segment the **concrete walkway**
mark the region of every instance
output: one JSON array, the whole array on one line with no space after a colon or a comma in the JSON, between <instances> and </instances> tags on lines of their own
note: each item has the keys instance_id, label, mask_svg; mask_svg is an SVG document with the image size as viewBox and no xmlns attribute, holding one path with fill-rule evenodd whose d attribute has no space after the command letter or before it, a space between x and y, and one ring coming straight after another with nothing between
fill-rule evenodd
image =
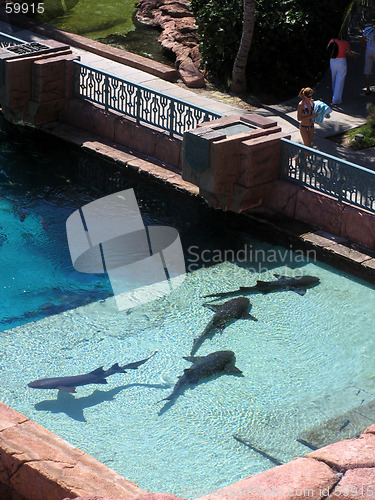
<instances>
[{"instance_id":1,"label":"concrete walkway","mask_svg":"<svg viewBox=\"0 0 375 500\"><path fill-rule=\"evenodd\" d=\"M360 32L351 39L351 49L359 54L357 59L348 58L348 69L343 96L343 104L334 108L330 119L315 127L315 133L313 147L324 152L375 171L375 148L370 148L360 151L355 151L341 146L328 138L364 124L367 116L366 105L371 102L375 104L375 94L368 96L363 93L364 79L363 75L364 57L360 45ZM166 81L146 72L130 67L95 54L72 46L73 53L80 57L81 61L86 64L158 91L221 114L243 114L244 110L210 98L188 89ZM285 132L290 133L293 141L302 143L299 131L299 124L297 120L297 106L300 98L296 97L288 101L280 104L258 108L256 112L265 116L274 117ZM332 97L330 69L326 73L315 89L315 98L320 99L329 104ZM7 32L26 41L43 41L45 37L26 30L13 31L6 23L0 23L0 31ZM312 86L308 81L306 86Z\"/></svg>"}]
</instances>

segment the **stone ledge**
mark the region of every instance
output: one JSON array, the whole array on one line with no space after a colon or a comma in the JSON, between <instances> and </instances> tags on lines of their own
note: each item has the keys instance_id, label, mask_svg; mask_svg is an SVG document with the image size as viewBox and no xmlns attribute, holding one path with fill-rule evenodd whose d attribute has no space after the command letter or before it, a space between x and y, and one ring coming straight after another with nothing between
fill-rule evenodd
<instances>
[{"instance_id":1,"label":"stone ledge","mask_svg":"<svg viewBox=\"0 0 375 500\"><path fill-rule=\"evenodd\" d=\"M250 500L262 498L276 498L279 500L295 500L303 498L318 499L322 498L322 489L330 490L338 483L339 478L329 466L321 462L308 458L296 458L289 463L279 466L242 480L208 496L203 497L199 500Z\"/></svg>"},{"instance_id":2,"label":"stone ledge","mask_svg":"<svg viewBox=\"0 0 375 500\"><path fill-rule=\"evenodd\" d=\"M341 472L351 469L366 468L375 468L375 436L373 433L365 432L357 439L350 439L332 444L308 454L305 456L320 461Z\"/></svg>"}]
</instances>

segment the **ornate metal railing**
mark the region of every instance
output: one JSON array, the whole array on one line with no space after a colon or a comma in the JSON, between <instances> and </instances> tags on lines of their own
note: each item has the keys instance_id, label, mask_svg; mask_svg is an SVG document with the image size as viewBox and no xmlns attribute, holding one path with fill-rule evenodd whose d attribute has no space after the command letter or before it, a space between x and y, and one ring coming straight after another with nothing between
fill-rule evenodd
<instances>
[{"instance_id":1,"label":"ornate metal railing","mask_svg":"<svg viewBox=\"0 0 375 500\"><path fill-rule=\"evenodd\" d=\"M144 123L169 132L171 136L182 136L185 131L196 127L199 123L221 117L222 115L173 97L158 92L151 89L81 63L75 60L74 74L75 88L75 95L102 105L107 109L113 109L135 119L137 123Z\"/></svg>"},{"instance_id":2,"label":"ornate metal railing","mask_svg":"<svg viewBox=\"0 0 375 500\"><path fill-rule=\"evenodd\" d=\"M25 41L7 34L0 32L0 47L2 48L6 48L10 46L18 45L26 43Z\"/></svg>"},{"instance_id":3,"label":"ornate metal railing","mask_svg":"<svg viewBox=\"0 0 375 500\"><path fill-rule=\"evenodd\" d=\"M281 177L301 185L308 186L316 190L334 197L338 199L371 211L375 213L375 172L365 168L291 141L286 139L282 139L281 172Z\"/></svg>"}]
</instances>

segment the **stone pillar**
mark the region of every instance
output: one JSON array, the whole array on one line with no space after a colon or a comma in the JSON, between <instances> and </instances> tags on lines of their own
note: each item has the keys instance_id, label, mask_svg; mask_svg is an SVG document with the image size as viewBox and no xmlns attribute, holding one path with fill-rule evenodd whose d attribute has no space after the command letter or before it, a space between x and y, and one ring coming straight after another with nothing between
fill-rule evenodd
<instances>
[{"instance_id":1,"label":"stone pillar","mask_svg":"<svg viewBox=\"0 0 375 500\"><path fill-rule=\"evenodd\" d=\"M72 54L69 46L60 43L53 40L47 40L40 50L31 52L23 51L24 46L31 45L26 43L19 46L19 52L12 52L11 47L7 49L0 49L0 67L1 71L0 88L0 100L4 117L13 123L32 126L37 126L47 122L58 120L61 111L64 107L66 102L73 94L73 60L78 58Z\"/></svg>"},{"instance_id":2,"label":"stone pillar","mask_svg":"<svg viewBox=\"0 0 375 500\"><path fill-rule=\"evenodd\" d=\"M281 137L289 137L282 133L276 122L268 118L252 113L248 113L240 116L230 116L202 124L195 129L184 133L183 154L183 166L182 175L184 179L198 186L202 197L213 207L238 212L261 205L273 182L279 178L281 147Z\"/></svg>"}]
</instances>

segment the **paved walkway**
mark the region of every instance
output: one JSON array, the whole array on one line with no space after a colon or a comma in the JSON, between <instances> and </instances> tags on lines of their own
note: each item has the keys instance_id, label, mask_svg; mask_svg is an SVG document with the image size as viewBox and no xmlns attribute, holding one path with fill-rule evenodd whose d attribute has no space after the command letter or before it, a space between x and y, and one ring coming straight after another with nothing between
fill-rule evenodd
<instances>
[{"instance_id":1,"label":"paved walkway","mask_svg":"<svg viewBox=\"0 0 375 500\"><path fill-rule=\"evenodd\" d=\"M343 96L343 104L335 107L330 119L316 127L313 147L329 154L342 158L370 169L375 170L375 148L370 148L360 151L355 151L341 146L327 138L361 125L366 122L367 112L366 107L369 102L375 103L375 94L366 97L363 92L364 79L363 75L364 57L360 45L360 35L359 33L351 40L351 49L360 54L357 59L348 58L348 69ZM238 113L239 109L222 102L212 99L193 91L161 79L146 72L132 68L78 48L72 47L74 54L78 55L84 63L131 81L216 112L224 114ZM260 107L256 112L263 115L274 117L285 132L290 133L293 141L302 142L296 117L299 98L296 97L288 101L277 105ZM329 104L332 96L330 69L326 73L315 89L315 98L320 99ZM10 33L26 41L41 41L46 37L24 30ZM0 31L9 32L9 25L0 22ZM306 86L312 85L308 81ZM242 108L239 113L244 113Z\"/></svg>"}]
</instances>

